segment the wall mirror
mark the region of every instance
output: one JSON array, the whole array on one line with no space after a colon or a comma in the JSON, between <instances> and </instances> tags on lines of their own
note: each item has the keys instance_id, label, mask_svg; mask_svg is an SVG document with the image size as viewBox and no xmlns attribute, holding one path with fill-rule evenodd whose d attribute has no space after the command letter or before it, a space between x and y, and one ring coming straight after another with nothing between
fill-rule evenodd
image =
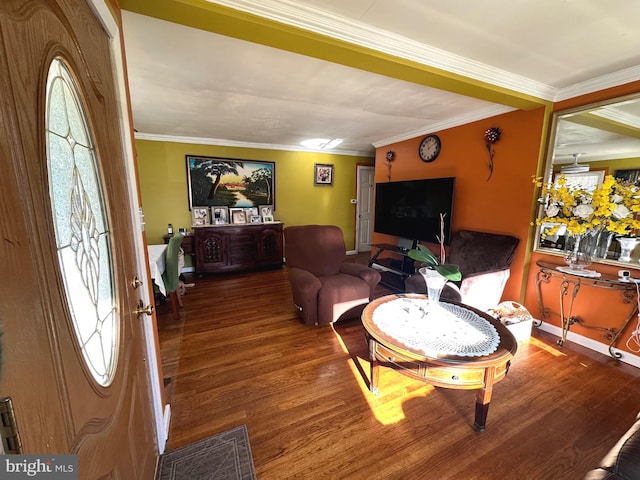
<instances>
[{"instance_id":1,"label":"wall mirror","mask_svg":"<svg viewBox=\"0 0 640 480\"><path fill-rule=\"evenodd\" d=\"M564 176L567 185L578 185L585 190L594 189L601 184L606 175L611 175L628 184L633 183L640 186L640 94L632 95L554 113L552 120L548 152L545 165L544 182L555 182L560 175ZM593 262L640 267L640 238L638 239L638 246L629 253L627 247L620 249L625 240L618 240L618 235L612 234L593 240L598 243ZM539 225L536 234L535 250L547 254L564 254L567 237L563 227L554 232L553 223ZM544 218L544 210L541 205L538 212L538 219ZM640 231L635 234L640 237Z\"/></svg>"}]
</instances>

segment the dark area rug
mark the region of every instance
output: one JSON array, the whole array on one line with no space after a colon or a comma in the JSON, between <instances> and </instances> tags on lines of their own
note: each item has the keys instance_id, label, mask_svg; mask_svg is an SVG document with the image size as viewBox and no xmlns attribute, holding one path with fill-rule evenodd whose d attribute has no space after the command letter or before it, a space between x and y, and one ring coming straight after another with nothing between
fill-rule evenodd
<instances>
[{"instance_id":1,"label":"dark area rug","mask_svg":"<svg viewBox=\"0 0 640 480\"><path fill-rule=\"evenodd\" d=\"M161 455L155 480L256 480L252 456L246 426L242 425L226 432L201 440Z\"/></svg>"}]
</instances>

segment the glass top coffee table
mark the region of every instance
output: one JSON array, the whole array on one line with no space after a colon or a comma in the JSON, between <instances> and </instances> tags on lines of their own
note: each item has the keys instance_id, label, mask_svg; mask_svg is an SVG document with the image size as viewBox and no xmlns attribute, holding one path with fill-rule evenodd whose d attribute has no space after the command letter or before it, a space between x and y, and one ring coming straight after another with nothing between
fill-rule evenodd
<instances>
[{"instance_id":1,"label":"glass top coffee table","mask_svg":"<svg viewBox=\"0 0 640 480\"><path fill-rule=\"evenodd\" d=\"M507 375L511 360L517 351L517 341L508 329L497 320L485 313L466 305L452 302L435 302L428 300L427 295L413 294L397 294L374 299L362 312L362 321L368 342L371 363L370 374L370 390L377 396L380 364L394 368L405 374L438 387L461 389L477 389L474 427L482 432L485 428L493 386Z\"/></svg>"}]
</instances>

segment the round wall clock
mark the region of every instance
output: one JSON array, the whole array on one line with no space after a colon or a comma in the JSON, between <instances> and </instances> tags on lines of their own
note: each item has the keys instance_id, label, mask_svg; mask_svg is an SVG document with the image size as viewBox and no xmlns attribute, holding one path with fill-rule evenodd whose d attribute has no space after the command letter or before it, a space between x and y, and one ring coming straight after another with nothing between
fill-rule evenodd
<instances>
[{"instance_id":1,"label":"round wall clock","mask_svg":"<svg viewBox=\"0 0 640 480\"><path fill-rule=\"evenodd\" d=\"M422 161L427 162L431 162L435 160L438 156L441 150L441 142L439 137L435 134L431 134L426 136L421 142L419 148L419 155Z\"/></svg>"}]
</instances>

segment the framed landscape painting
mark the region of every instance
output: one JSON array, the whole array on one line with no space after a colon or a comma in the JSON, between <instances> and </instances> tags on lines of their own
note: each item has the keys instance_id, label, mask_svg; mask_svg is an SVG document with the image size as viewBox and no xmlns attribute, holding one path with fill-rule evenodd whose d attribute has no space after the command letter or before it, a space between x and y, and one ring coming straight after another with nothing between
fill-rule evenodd
<instances>
[{"instance_id":1,"label":"framed landscape painting","mask_svg":"<svg viewBox=\"0 0 640 480\"><path fill-rule=\"evenodd\" d=\"M275 162L186 155L187 178L189 209L195 206L225 206L229 208L247 208L267 204L275 205Z\"/></svg>"}]
</instances>

